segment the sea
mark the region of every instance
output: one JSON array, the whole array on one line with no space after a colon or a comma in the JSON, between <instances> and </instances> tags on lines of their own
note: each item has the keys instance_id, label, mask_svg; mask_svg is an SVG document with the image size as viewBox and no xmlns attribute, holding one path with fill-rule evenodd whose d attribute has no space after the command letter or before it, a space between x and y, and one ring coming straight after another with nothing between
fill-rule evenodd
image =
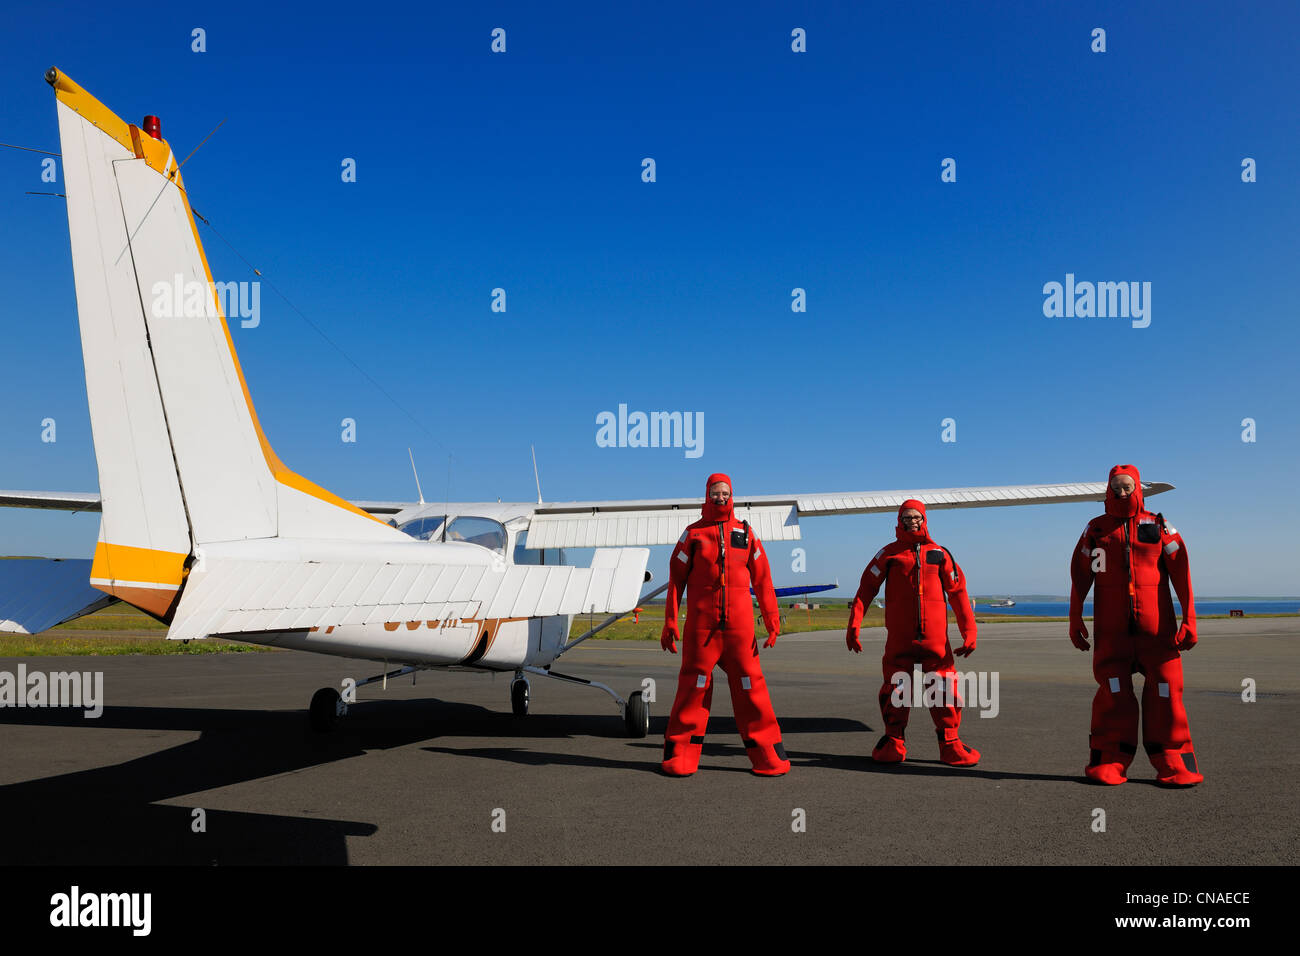
<instances>
[{"instance_id":1,"label":"sea","mask_svg":"<svg viewBox=\"0 0 1300 956\"><path fill-rule=\"evenodd\" d=\"M1231 610L1241 609L1247 617L1254 614L1300 614L1300 599L1280 601L1256 601L1248 600L1226 601L1195 601L1196 615L1228 615ZM977 613L1032 616L1041 617L1068 617L1069 602L1019 602L1012 608L993 608L982 602L976 602L975 609ZM1084 616L1091 616L1093 611L1092 601L1084 603Z\"/></svg>"}]
</instances>

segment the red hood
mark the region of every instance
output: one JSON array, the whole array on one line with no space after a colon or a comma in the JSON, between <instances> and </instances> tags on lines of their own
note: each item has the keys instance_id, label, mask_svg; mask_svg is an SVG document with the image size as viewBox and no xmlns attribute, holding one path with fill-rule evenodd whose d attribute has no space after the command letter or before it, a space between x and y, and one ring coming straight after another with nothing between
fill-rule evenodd
<instances>
[{"instance_id":1,"label":"red hood","mask_svg":"<svg viewBox=\"0 0 1300 956\"><path fill-rule=\"evenodd\" d=\"M901 504L897 512L898 518L896 525L896 537L898 541L910 544L919 543L934 543L928 533L928 520L924 503L915 499L908 499ZM922 520L919 530L915 532L905 529L901 520L902 512L911 509L921 512Z\"/></svg>"},{"instance_id":2,"label":"red hood","mask_svg":"<svg viewBox=\"0 0 1300 956\"><path fill-rule=\"evenodd\" d=\"M710 522L729 521L733 517L734 501L734 485L728 475L721 473L714 473L709 476L706 482L705 499L702 511L702 517ZM718 482L726 482L732 493L725 506L717 506L710 499L708 493L709 487Z\"/></svg>"},{"instance_id":3,"label":"red hood","mask_svg":"<svg viewBox=\"0 0 1300 956\"><path fill-rule=\"evenodd\" d=\"M1115 466L1110 470L1107 481L1107 488L1105 502L1105 510L1108 515L1119 517L1130 517L1143 509L1144 505L1140 475L1137 468L1130 464ZM1128 475L1135 481L1134 491L1125 499L1116 495L1111 487L1110 483L1116 475Z\"/></svg>"}]
</instances>

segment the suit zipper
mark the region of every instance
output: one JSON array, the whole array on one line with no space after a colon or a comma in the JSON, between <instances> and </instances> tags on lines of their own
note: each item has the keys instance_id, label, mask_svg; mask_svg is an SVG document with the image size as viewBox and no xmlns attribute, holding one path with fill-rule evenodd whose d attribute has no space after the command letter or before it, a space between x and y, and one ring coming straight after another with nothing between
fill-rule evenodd
<instances>
[{"instance_id":1,"label":"suit zipper","mask_svg":"<svg viewBox=\"0 0 1300 956\"><path fill-rule=\"evenodd\" d=\"M718 522L720 550L720 561L722 605L720 616L720 624L725 628L727 621L727 590L726 567L726 544L724 526L724 522Z\"/></svg>"},{"instance_id":2,"label":"suit zipper","mask_svg":"<svg viewBox=\"0 0 1300 956\"><path fill-rule=\"evenodd\" d=\"M923 587L922 566L920 556L920 544L916 543L913 548L917 579L916 599L917 619L917 627L916 642L923 642Z\"/></svg>"},{"instance_id":3,"label":"suit zipper","mask_svg":"<svg viewBox=\"0 0 1300 956\"><path fill-rule=\"evenodd\" d=\"M1131 544L1129 526L1129 519L1125 519L1123 528L1124 533L1126 570L1128 579L1128 587L1130 610L1130 628L1137 620L1136 594L1131 555Z\"/></svg>"}]
</instances>

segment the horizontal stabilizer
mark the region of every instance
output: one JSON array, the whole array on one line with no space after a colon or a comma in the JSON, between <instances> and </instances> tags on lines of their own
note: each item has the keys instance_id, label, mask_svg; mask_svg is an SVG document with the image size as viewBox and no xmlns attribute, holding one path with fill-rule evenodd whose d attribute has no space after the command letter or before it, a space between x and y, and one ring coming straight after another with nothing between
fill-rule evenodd
<instances>
[{"instance_id":1,"label":"horizontal stabilizer","mask_svg":"<svg viewBox=\"0 0 1300 956\"><path fill-rule=\"evenodd\" d=\"M12 558L0 560L0 632L36 634L114 603L116 599L108 596L89 584L91 559Z\"/></svg>"},{"instance_id":2,"label":"horizontal stabilizer","mask_svg":"<svg viewBox=\"0 0 1300 956\"><path fill-rule=\"evenodd\" d=\"M562 566L473 565L327 561L264 561L228 557L208 558L191 570L188 583L167 638L186 641L207 636L371 624L397 625L403 622L457 619L482 621L590 613L603 614L627 612L636 606L644 579L649 549L596 550L590 569Z\"/></svg>"}]
</instances>

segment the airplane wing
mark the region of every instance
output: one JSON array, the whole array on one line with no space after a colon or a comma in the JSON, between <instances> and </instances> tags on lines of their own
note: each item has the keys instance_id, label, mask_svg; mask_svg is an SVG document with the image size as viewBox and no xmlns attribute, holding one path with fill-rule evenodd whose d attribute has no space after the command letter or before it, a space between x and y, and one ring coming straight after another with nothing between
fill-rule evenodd
<instances>
[{"instance_id":1,"label":"airplane wing","mask_svg":"<svg viewBox=\"0 0 1300 956\"><path fill-rule=\"evenodd\" d=\"M37 634L59 624L87 614L117 601L89 584L91 561L86 559L7 558L0 561L0 633Z\"/></svg>"},{"instance_id":2,"label":"airplane wing","mask_svg":"<svg viewBox=\"0 0 1300 956\"><path fill-rule=\"evenodd\" d=\"M1106 492L1106 481L1059 484L1045 484L738 497L734 500L736 517L749 521L763 541L798 540L801 536L799 521L801 517L895 512L905 499L916 498L925 502L928 510L1078 502L1101 502ZM700 498L633 501L593 501L533 505L526 548L620 547L672 544L687 526L700 518ZM1173 485L1160 482L1143 482L1144 495L1151 496L1173 489Z\"/></svg>"},{"instance_id":3,"label":"airplane wing","mask_svg":"<svg viewBox=\"0 0 1300 956\"><path fill-rule=\"evenodd\" d=\"M0 491L0 507L6 507L77 512L101 512L101 495L92 493L29 491ZM413 507L415 503L368 501L354 504L373 515L387 514L392 515Z\"/></svg>"},{"instance_id":4,"label":"airplane wing","mask_svg":"<svg viewBox=\"0 0 1300 956\"><path fill-rule=\"evenodd\" d=\"M64 492L0 491L0 507L7 507L80 512L101 512L100 494Z\"/></svg>"},{"instance_id":5,"label":"airplane wing","mask_svg":"<svg viewBox=\"0 0 1300 956\"><path fill-rule=\"evenodd\" d=\"M687 526L700 518L700 498L599 500L537 504L492 502L432 504L383 501L356 501L356 506L371 514L388 516L398 525L418 517L440 515L482 515L523 522L528 530L526 549L633 547L674 544ZM1105 481L1090 482L751 496L735 499L736 516L749 521L762 541L800 540L799 518L806 517L894 512L908 497L925 501L928 510L1102 501L1106 490ZM76 511L99 511L98 494L0 491L0 506ZM1171 490L1176 486L1162 482L1142 482L1146 498Z\"/></svg>"}]
</instances>

